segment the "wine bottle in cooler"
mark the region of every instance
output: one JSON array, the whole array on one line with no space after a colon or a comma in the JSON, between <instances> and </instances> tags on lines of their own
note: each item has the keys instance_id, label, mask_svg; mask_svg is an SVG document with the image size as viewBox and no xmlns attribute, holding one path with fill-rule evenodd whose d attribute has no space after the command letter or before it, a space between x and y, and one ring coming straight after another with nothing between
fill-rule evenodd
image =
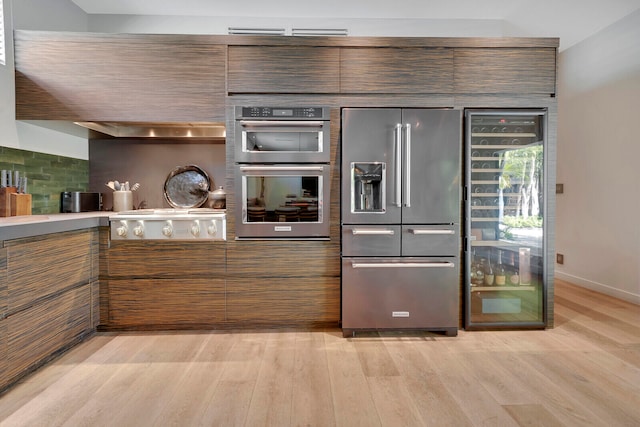
<instances>
[{"instance_id":1,"label":"wine bottle in cooler","mask_svg":"<svg viewBox=\"0 0 640 427\"><path fill-rule=\"evenodd\" d=\"M502 261L502 251L498 250L498 264L496 265L495 276L495 284L498 286L502 286L506 285L506 272L505 267Z\"/></svg>"}]
</instances>

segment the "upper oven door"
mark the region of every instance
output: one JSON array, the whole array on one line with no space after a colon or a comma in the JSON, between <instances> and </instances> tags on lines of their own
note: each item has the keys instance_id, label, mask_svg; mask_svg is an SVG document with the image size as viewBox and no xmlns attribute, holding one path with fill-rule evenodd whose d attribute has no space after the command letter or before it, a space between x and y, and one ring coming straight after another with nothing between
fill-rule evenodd
<instances>
[{"instance_id":1,"label":"upper oven door","mask_svg":"<svg viewBox=\"0 0 640 427\"><path fill-rule=\"evenodd\" d=\"M235 184L236 196L235 225L237 238L318 238L325 239L329 237L330 175L330 166L326 164L300 165L283 164L273 165L250 164L252 165L236 164Z\"/></svg>"},{"instance_id":2,"label":"upper oven door","mask_svg":"<svg viewBox=\"0 0 640 427\"><path fill-rule=\"evenodd\" d=\"M236 128L235 163L329 163L330 159L329 142L329 121L317 120L237 120Z\"/></svg>"}]
</instances>

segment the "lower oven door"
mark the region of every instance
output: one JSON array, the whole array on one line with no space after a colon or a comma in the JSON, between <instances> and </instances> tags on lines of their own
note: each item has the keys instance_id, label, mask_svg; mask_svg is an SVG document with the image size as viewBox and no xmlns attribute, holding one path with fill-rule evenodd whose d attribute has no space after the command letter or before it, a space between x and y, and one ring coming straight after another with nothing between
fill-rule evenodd
<instances>
[{"instance_id":1,"label":"lower oven door","mask_svg":"<svg viewBox=\"0 0 640 427\"><path fill-rule=\"evenodd\" d=\"M347 331L389 329L420 329L434 331L443 331L456 336L459 318L459 259L455 257L427 257L373 258L354 257L342 259L342 327L346 337Z\"/></svg>"},{"instance_id":2,"label":"lower oven door","mask_svg":"<svg viewBox=\"0 0 640 427\"><path fill-rule=\"evenodd\" d=\"M330 164L282 164L276 165L254 164L237 164L235 176L236 212L236 238L310 238L327 239L329 235L330 176Z\"/></svg>"}]
</instances>

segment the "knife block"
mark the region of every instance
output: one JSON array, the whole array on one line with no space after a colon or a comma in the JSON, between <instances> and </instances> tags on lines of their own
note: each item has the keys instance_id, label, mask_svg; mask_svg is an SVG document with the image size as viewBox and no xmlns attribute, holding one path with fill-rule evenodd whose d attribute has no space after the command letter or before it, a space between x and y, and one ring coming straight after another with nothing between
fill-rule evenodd
<instances>
[{"instance_id":1,"label":"knife block","mask_svg":"<svg viewBox=\"0 0 640 427\"><path fill-rule=\"evenodd\" d=\"M14 216L27 215L31 215L32 211L32 194L14 194L16 193L10 195L11 201L11 215Z\"/></svg>"},{"instance_id":2,"label":"knife block","mask_svg":"<svg viewBox=\"0 0 640 427\"><path fill-rule=\"evenodd\" d=\"M17 192L17 187L4 187L0 189L0 217L6 217L11 216L11 199L10 195Z\"/></svg>"}]
</instances>

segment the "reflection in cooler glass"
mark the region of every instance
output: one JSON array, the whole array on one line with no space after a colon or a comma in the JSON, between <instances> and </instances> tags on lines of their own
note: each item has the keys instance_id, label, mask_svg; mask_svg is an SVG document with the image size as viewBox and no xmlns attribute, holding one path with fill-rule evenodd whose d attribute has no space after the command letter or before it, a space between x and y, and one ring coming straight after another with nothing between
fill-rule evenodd
<instances>
[{"instance_id":1,"label":"reflection in cooler glass","mask_svg":"<svg viewBox=\"0 0 640 427\"><path fill-rule=\"evenodd\" d=\"M315 176L246 176L246 217L246 222L319 222L318 197L321 192L321 177Z\"/></svg>"}]
</instances>

